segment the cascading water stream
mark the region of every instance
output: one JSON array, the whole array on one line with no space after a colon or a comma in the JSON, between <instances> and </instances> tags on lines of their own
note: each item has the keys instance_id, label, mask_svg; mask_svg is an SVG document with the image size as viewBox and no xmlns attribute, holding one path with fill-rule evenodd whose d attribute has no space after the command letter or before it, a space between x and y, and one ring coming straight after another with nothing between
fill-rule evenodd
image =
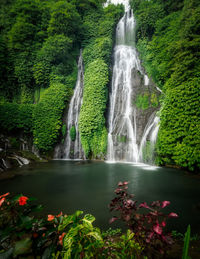
<instances>
[{"instance_id":1,"label":"cascading water stream","mask_svg":"<svg viewBox=\"0 0 200 259\"><path fill-rule=\"evenodd\" d=\"M138 94L142 91L144 94L147 88L148 92L150 88L150 81L148 77L141 66L137 51L135 47L135 29L136 25L132 10L130 8L129 1L112 0L114 1L108 1L115 4L122 3L125 5L125 13L119 22L116 29L116 44L114 50L114 60L112 81L111 92L109 97L110 103L109 103L108 126L108 146L107 161L143 162L143 157L142 152L148 137L151 142L151 135L154 134L154 143L156 138L155 134L158 132L158 120L156 116L156 110L151 108L146 112L140 112L135 103Z\"/></svg>"},{"instance_id":2,"label":"cascading water stream","mask_svg":"<svg viewBox=\"0 0 200 259\"><path fill-rule=\"evenodd\" d=\"M57 146L55 150L54 158L59 159L83 159L85 156L81 145L80 136L78 128L78 122L80 110L82 104L83 90L83 83L84 75L83 64L82 53L81 53L79 58L78 65L78 73L77 80L73 95L69 105L69 108L66 120L66 134L65 138L64 143ZM75 139L71 138L73 133L75 135Z\"/></svg>"}]
</instances>

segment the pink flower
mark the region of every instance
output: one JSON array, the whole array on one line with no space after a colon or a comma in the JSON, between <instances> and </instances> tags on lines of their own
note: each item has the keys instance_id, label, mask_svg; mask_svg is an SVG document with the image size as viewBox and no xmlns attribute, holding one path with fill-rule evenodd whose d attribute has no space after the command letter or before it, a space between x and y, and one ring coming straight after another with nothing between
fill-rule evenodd
<instances>
[{"instance_id":1,"label":"pink flower","mask_svg":"<svg viewBox=\"0 0 200 259\"><path fill-rule=\"evenodd\" d=\"M153 227L154 232L155 232L160 235L162 234L162 227L159 226L159 224L155 225Z\"/></svg>"},{"instance_id":2,"label":"pink flower","mask_svg":"<svg viewBox=\"0 0 200 259\"><path fill-rule=\"evenodd\" d=\"M1 198L0 201L0 206L2 206L3 202L4 204L5 198Z\"/></svg>"},{"instance_id":3,"label":"pink flower","mask_svg":"<svg viewBox=\"0 0 200 259\"><path fill-rule=\"evenodd\" d=\"M179 216L175 213L171 212L168 216L169 217L177 217Z\"/></svg>"},{"instance_id":4,"label":"pink flower","mask_svg":"<svg viewBox=\"0 0 200 259\"><path fill-rule=\"evenodd\" d=\"M18 201L20 206L24 206L23 205L27 204L28 197L24 196L21 196Z\"/></svg>"},{"instance_id":5,"label":"pink flower","mask_svg":"<svg viewBox=\"0 0 200 259\"><path fill-rule=\"evenodd\" d=\"M170 201L163 201L162 204L162 206L160 207L164 208L170 204Z\"/></svg>"}]
</instances>

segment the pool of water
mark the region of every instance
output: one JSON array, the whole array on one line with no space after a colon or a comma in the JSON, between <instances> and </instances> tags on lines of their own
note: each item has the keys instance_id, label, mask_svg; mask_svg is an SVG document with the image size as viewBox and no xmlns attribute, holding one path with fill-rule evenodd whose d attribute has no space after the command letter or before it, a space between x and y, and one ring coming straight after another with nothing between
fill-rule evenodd
<instances>
[{"instance_id":1,"label":"pool of water","mask_svg":"<svg viewBox=\"0 0 200 259\"><path fill-rule=\"evenodd\" d=\"M44 205L44 214L50 213L53 214L62 211L67 214L73 213L77 210L82 210L86 213L92 213L96 218L95 225L105 229L110 226L108 222L112 215L109 211L108 205L114 196L114 190L119 181L129 181L129 192L135 194L135 199L139 202L151 202L157 200L168 200L172 202L169 207L163 210L167 212L175 212L179 215L179 219L171 219L169 223L171 229L175 229L184 233L188 224L191 224L193 233L200 233L200 178L188 175L184 172L179 170L135 164L125 164L115 163L111 164L102 162L76 161L64 161L58 160L45 163L38 163L24 166L15 170L16 176L12 179L0 181L0 193L10 192L12 194L17 194L22 193L27 196L37 198L39 203ZM117 223L111 226L118 227Z\"/></svg>"}]
</instances>

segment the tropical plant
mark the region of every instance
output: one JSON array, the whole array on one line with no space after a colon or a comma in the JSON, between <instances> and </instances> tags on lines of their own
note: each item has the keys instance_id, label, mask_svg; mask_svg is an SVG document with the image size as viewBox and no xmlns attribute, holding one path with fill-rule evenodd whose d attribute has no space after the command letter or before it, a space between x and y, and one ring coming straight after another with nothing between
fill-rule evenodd
<instances>
[{"instance_id":1,"label":"tropical plant","mask_svg":"<svg viewBox=\"0 0 200 259\"><path fill-rule=\"evenodd\" d=\"M167 218L174 218L179 216L173 212L166 214L160 211L171 203L168 201L154 201L149 205L145 202L141 203L137 206L137 201L133 200L134 195L128 193L128 182L119 182L118 187L115 191L116 197L111 201L110 206L110 210L113 211L118 212L119 215L111 218L110 223L112 223L117 220L123 220L127 226L135 235L135 239L140 243L142 242L145 247L145 250L148 251L148 248L157 250L162 254L166 252L168 246L172 244L173 240L172 239L171 233L164 234L164 229L166 226L166 222Z\"/></svg>"}]
</instances>

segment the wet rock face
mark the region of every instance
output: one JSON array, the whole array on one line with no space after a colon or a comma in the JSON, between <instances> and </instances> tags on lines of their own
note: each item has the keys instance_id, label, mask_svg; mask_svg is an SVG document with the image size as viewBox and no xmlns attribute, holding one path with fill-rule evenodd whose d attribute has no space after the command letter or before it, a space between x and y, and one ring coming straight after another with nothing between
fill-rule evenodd
<instances>
[{"instance_id":1,"label":"wet rock face","mask_svg":"<svg viewBox=\"0 0 200 259\"><path fill-rule=\"evenodd\" d=\"M2 134L0 136L0 173L12 168L16 168L30 163L32 161L37 161L40 159L32 143L32 139L25 139L21 134L18 136L6 136Z\"/></svg>"},{"instance_id":2,"label":"wet rock face","mask_svg":"<svg viewBox=\"0 0 200 259\"><path fill-rule=\"evenodd\" d=\"M136 119L137 131L136 140L138 145L140 144L145 128L149 120L152 115L156 115L156 112L160 110L159 98L161 93L157 89L155 85L150 78L148 85L145 85L144 77L140 72L135 69L133 69L131 75L132 95L131 100L132 98L132 105L133 109L136 109ZM132 116L132 121L134 121L134 116Z\"/></svg>"}]
</instances>

